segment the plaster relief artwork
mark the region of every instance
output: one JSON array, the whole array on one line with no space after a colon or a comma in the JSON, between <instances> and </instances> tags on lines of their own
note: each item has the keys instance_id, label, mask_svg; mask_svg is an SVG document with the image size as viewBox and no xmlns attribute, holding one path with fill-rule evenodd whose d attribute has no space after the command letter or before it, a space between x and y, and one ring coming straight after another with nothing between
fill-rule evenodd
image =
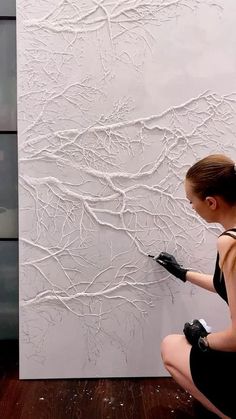
<instances>
[{"instance_id":1,"label":"plaster relief artwork","mask_svg":"<svg viewBox=\"0 0 236 419\"><path fill-rule=\"evenodd\" d=\"M165 375L160 357L160 341L169 332L181 333L184 322L193 319L193 313L211 323L213 307L223 313L212 326L219 327L225 322L224 309L213 295L204 300L194 288L169 276L146 255L164 250L174 253L184 265L211 273L214 263L216 238L219 231L217 225L207 225L195 215L184 196L183 180L187 169L195 160L211 153L226 153L236 159L235 139L236 127L236 97L234 39L236 6L233 1L113 1L75 1L18 0L18 90L20 277L20 362L21 378L46 378L152 376Z\"/></svg>"}]
</instances>

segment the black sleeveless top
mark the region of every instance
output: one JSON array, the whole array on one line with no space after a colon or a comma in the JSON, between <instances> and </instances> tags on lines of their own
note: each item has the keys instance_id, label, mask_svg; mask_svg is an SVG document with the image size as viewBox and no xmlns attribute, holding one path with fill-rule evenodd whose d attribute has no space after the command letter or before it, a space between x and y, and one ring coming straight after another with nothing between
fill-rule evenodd
<instances>
[{"instance_id":1,"label":"black sleeveless top","mask_svg":"<svg viewBox=\"0 0 236 419\"><path fill-rule=\"evenodd\" d=\"M215 268L213 279L213 284L217 293L228 303L227 293L225 283L225 279L223 273L220 268L219 265L219 253L217 253L216 263ZM236 239L236 233L235 235L230 233L231 232L236 232L236 228L232 228L223 232L220 236L225 235L227 235L235 239Z\"/></svg>"},{"instance_id":2,"label":"black sleeveless top","mask_svg":"<svg viewBox=\"0 0 236 419\"><path fill-rule=\"evenodd\" d=\"M236 419L235 387L231 383L229 379L230 376L234 378L236 377L236 351L232 352L227 352L211 349L205 353L201 351L198 346L192 346L190 353L190 368L193 381L198 390L203 394L223 413L229 417ZM219 254L217 254L216 264L214 273L213 282L216 292L228 303L227 293L226 289L224 276L219 267ZM235 239L236 239L236 228L224 231L221 235L228 235Z\"/></svg>"}]
</instances>

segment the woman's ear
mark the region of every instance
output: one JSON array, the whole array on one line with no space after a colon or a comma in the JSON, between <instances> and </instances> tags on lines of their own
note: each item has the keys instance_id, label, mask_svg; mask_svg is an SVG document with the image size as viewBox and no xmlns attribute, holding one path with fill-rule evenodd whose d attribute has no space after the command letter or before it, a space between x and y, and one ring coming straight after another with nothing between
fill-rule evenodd
<instances>
[{"instance_id":1,"label":"woman's ear","mask_svg":"<svg viewBox=\"0 0 236 419\"><path fill-rule=\"evenodd\" d=\"M211 210L215 210L216 209L218 205L217 200L215 197L209 196L210 197L206 197L205 199L208 206Z\"/></svg>"}]
</instances>

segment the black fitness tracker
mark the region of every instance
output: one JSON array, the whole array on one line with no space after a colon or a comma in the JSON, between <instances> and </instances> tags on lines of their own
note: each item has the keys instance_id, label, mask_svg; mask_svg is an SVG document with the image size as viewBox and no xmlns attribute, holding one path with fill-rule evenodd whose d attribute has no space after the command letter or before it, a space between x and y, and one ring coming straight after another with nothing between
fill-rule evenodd
<instances>
[{"instance_id":1,"label":"black fitness tracker","mask_svg":"<svg viewBox=\"0 0 236 419\"><path fill-rule=\"evenodd\" d=\"M200 349L200 350L204 352L209 351L210 347L209 348L209 343L207 339L207 336L203 337L199 337L198 342L198 346Z\"/></svg>"}]
</instances>

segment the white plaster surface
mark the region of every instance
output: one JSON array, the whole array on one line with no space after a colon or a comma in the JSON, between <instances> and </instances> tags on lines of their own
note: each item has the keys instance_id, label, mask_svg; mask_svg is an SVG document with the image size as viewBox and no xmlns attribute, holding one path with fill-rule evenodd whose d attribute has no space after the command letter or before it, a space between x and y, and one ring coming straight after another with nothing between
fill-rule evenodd
<instances>
[{"instance_id":1,"label":"white plaster surface","mask_svg":"<svg viewBox=\"0 0 236 419\"><path fill-rule=\"evenodd\" d=\"M160 341L167 333L182 332L184 322L196 318L205 318L215 331L225 327L228 321L226 305L214 294L199 290L168 275L146 255L165 250L174 254L184 266L211 273L214 268L216 238L220 231L218 226L206 224L195 215L184 196L183 181L187 168L197 159L211 153L225 153L236 159L235 135L236 131L236 30L235 25L236 3L232 0L127 0L121 1L95 0L17 0L19 191L20 277L20 378L117 377L167 375L160 358Z\"/></svg>"}]
</instances>

